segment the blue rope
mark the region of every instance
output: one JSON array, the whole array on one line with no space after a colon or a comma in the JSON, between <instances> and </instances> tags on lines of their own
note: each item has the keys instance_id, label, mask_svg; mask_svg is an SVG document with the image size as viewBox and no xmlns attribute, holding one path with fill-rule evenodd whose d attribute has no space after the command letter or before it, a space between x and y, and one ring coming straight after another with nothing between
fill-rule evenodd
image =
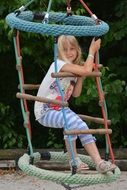
<instances>
[{"instance_id":1,"label":"blue rope","mask_svg":"<svg viewBox=\"0 0 127 190\"><path fill-rule=\"evenodd\" d=\"M72 143L71 138L72 138L71 135L68 135L68 141L70 148L71 157L73 162L73 165L76 166L75 156L74 155ZM57 58L58 46L56 41L55 39L54 48L54 58L55 70L56 74L58 72L57 63ZM61 87L59 78L56 78L56 80L58 87L59 90L62 98L62 101L64 101L64 93ZM68 129L68 125L67 121L64 107L62 107L62 111L64 120L65 122L64 129L67 130Z\"/></svg>"}]
</instances>

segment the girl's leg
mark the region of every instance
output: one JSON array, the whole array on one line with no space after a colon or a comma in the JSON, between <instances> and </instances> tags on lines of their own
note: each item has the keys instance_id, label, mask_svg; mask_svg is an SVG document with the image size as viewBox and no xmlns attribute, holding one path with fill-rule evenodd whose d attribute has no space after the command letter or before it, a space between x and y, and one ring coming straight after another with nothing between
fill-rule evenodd
<instances>
[{"instance_id":1,"label":"girl's leg","mask_svg":"<svg viewBox=\"0 0 127 190\"><path fill-rule=\"evenodd\" d=\"M87 135L85 134L82 134L78 135L80 139L82 144L88 153L89 154L96 165L97 170L101 173L106 173L107 171L111 171L115 169L116 167L116 165L115 165L110 162L105 161L101 159L99 152L95 143L95 139L92 135L88 134ZM81 130L88 129L88 127L85 122L84 122L80 119L78 115L76 115L73 111L72 114L75 119L75 122L73 122L73 126L71 122L71 126L69 125L71 129L79 129Z\"/></svg>"},{"instance_id":2,"label":"girl's leg","mask_svg":"<svg viewBox=\"0 0 127 190\"><path fill-rule=\"evenodd\" d=\"M84 147L85 149L92 159L95 164L98 165L102 159L101 158L99 152L95 143L96 142L91 142L93 143L85 144Z\"/></svg>"},{"instance_id":3,"label":"girl's leg","mask_svg":"<svg viewBox=\"0 0 127 190\"><path fill-rule=\"evenodd\" d=\"M97 166L99 172L104 173L108 171L114 170L114 169L116 166L108 162L105 162L100 159L100 157L99 153L96 146L94 142L95 141L93 136L92 135L88 135L80 134L79 137L81 141L82 144L90 155ZM65 124L63 117L63 115L62 111L49 110L40 120L39 118L39 123L40 123L45 126L57 128L64 128ZM69 109L65 109L67 121L68 127L68 129L88 129L87 125L72 111L68 108ZM74 135L72 135L70 139L71 139L72 142L76 140L77 137ZM77 155L76 149L76 145L72 144L74 145L74 150L73 150L75 155ZM68 137L66 134L64 137L65 141ZM70 151L68 147L68 151L70 154ZM100 163L99 161L100 160Z\"/></svg>"},{"instance_id":4,"label":"girl's leg","mask_svg":"<svg viewBox=\"0 0 127 190\"><path fill-rule=\"evenodd\" d=\"M48 111L47 111L45 115L40 119L39 118L39 123L45 126L55 128L64 128L64 124L65 122L63 118L63 114L62 111L50 110ZM74 123L75 125L77 118L74 116L77 114L73 113L69 108L67 109L65 109L65 111L68 127L69 129L73 129L73 126L75 129L75 127ZM74 136L71 136L70 140L72 141L73 153L75 158L79 157L77 155L76 144L76 140L77 136L76 135L72 135ZM64 137L66 146L68 152L70 163L72 159L70 147L68 140L68 136L66 134ZM80 166L78 166L82 168L80 169L88 169L88 165L86 164L81 162L79 158L78 160L78 164L80 161Z\"/></svg>"},{"instance_id":5,"label":"girl's leg","mask_svg":"<svg viewBox=\"0 0 127 190\"><path fill-rule=\"evenodd\" d=\"M73 148L73 152L77 167L77 170L78 172L84 170L89 169L88 165L86 163L82 162L78 156L76 146L76 140L73 140L72 143ZM71 156L70 147L67 139L66 138L65 143L69 157L69 162L71 169L72 167L72 165L73 161Z\"/></svg>"},{"instance_id":6,"label":"girl's leg","mask_svg":"<svg viewBox=\"0 0 127 190\"><path fill-rule=\"evenodd\" d=\"M96 165L96 169L97 169L99 173L106 173L106 172L115 170L116 166L117 165L110 163L112 162L102 160L101 158L98 150L95 143L93 143L95 142L84 145L85 150L86 150L91 157L93 161Z\"/></svg>"}]
</instances>

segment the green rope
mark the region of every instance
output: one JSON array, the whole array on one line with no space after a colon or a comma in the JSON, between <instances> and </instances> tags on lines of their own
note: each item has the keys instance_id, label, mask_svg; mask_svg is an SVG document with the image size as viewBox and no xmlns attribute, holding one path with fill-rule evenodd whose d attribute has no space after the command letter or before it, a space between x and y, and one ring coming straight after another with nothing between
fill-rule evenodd
<instances>
[{"instance_id":1,"label":"green rope","mask_svg":"<svg viewBox=\"0 0 127 190\"><path fill-rule=\"evenodd\" d=\"M103 101L104 105L104 108L106 116L107 119L108 117L107 107L105 99L105 97ZM109 147L106 135L105 136L106 149L106 153L109 154ZM99 81L99 82L102 93L103 92L102 83L100 78Z\"/></svg>"},{"instance_id":2,"label":"green rope","mask_svg":"<svg viewBox=\"0 0 127 190\"><path fill-rule=\"evenodd\" d=\"M51 8L52 2L52 0L50 0L48 6L47 12L48 14Z\"/></svg>"},{"instance_id":3,"label":"green rope","mask_svg":"<svg viewBox=\"0 0 127 190\"><path fill-rule=\"evenodd\" d=\"M36 0L33 0L29 1L25 6L24 5L25 9Z\"/></svg>"},{"instance_id":4,"label":"green rope","mask_svg":"<svg viewBox=\"0 0 127 190\"><path fill-rule=\"evenodd\" d=\"M21 66L21 61L19 56L18 55L17 47L16 42L16 38L15 37L13 38L14 46L16 61L16 66ZM27 138L30 151L30 155L33 156L33 150L31 141L29 131L27 127L25 127L26 131ZM24 107L23 99L20 99L21 108L24 121L24 123L27 122L25 123L29 122L27 120L27 114ZM20 92L23 93L23 84L21 83L23 83L22 79L21 74L18 69L18 74L20 86Z\"/></svg>"},{"instance_id":5,"label":"green rope","mask_svg":"<svg viewBox=\"0 0 127 190\"><path fill-rule=\"evenodd\" d=\"M49 12L51 7L52 1L53 0L50 0L48 4L48 6L47 11L43 20L43 23L48 23L49 21Z\"/></svg>"},{"instance_id":6,"label":"green rope","mask_svg":"<svg viewBox=\"0 0 127 190\"><path fill-rule=\"evenodd\" d=\"M29 1L26 5L22 5L20 8L15 10L15 12L17 16L22 12L26 10L28 6L34 2L36 0L33 0Z\"/></svg>"},{"instance_id":7,"label":"green rope","mask_svg":"<svg viewBox=\"0 0 127 190\"><path fill-rule=\"evenodd\" d=\"M15 37L13 38L14 46L16 61L16 65L19 66L20 66L20 59L17 52L16 40ZM26 120L26 114L24 108L23 101L21 98L20 101L22 112L23 118L25 122ZM20 92L23 93L22 79L20 74L18 70L18 74L20 86Z\"/></svg>"},{"instance_id":8,"label":"green rope","mask_svg":"<svg viewBox=\"0 0 127 190\"><path fill-rule=\"evenodd\" d=\"M30 151L30 156L33 157L33 149L31 140L28 128L26 128L27 139Z\"/></svg>"},{"instance_id":9,"label":"green rope","mask_svg":"<svg viewBox=\"0 0 127 190\"><path fill-rule=\"evenodd\" d=\"M71 173L67 173L52 171L41 169L36 167L36 166L29 164L30 160L30 156L26 154L25 154L19 159L18 164L21 170L22 170L26 173L31 176L34 176L40 179L45 180L49 180L58 183L63 184L80 185L78 184L86 186L102 183L110 183L115 181L119 177L121 173L118 167L116 168L114 172L108 172L105 174L99 174L99 173L92 175L94 174L85 174L87 175L78 174L72 175ZM68 157L68 154L64 154L63 152L51 152L51 160L60 161L58 160L62 161L62 163L63 165L66 161ZM89 163L89 166L94 166L94 165L90 157L83 155L80 157L80 155L78 155L80 158L87 163ZM40 159L40 153L34 153L34 161L38 162Z\"/></svg>"},{"instance_id":10,"label":"green rope","mask_svg":"<svg viewBox=\"0 0 127 190\"><path fill-rule=\"evenodd\" d=\"M108 114L106 102L105 97L103 101L104 105L104 109L106 116L107 120L108 118ZM109 154L109 148L108 141L106 135L105 136L106 149L106 153ZM102 82L99 76L99 84L101 91L102 93L103 91ZM98 53L98 65L100 63L100 59L99 52Z\"/></svg>"}]
</instances>

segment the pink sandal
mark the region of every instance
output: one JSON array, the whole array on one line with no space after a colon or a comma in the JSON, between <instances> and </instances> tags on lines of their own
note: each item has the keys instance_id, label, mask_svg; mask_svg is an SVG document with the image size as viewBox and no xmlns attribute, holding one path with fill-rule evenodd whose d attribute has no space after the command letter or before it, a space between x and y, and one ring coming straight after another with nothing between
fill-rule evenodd
<instances>
[{"instance_id":1,"label":"pink sandal","mask_svg":"<svg viewBox=\"0 0 127 190\"><path fill-rule=\"evenodd\" d=\"M88 170L89 168L89 167L86 163L82 162L80 158L78 157L76 157L75 160L77 167L77 172L84 171L84 170ZM72 160L70 162L69 160L69 164L72 171L72 166L73 160Z\"/></svg>"},{"instance_id":2,"label":"pink sandal","mask_svg":"<svg viewBox=\"0 0 127 190\"><path fill-rule=\"evenodd\" d=\"M100 161L96 168L98 172L103 174L108 172L109 171L114 171L115 170L117 166L116 165L111 163L112 162L101 160L103 161Z\"/></svg>"}]
</instances>

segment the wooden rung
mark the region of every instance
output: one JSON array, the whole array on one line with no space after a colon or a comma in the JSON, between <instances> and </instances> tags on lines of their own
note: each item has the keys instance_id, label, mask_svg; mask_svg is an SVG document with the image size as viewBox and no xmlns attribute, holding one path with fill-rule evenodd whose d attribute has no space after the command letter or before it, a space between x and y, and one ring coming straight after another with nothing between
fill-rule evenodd
<instances>
[{"instance_id":1,"label":"wooden rung","mask_svg":"<svg viewBox=\"0 0 127 190\"><path fill-rule=\"evenodd\" d=\"M67 102L57 101L59 100L54 100L42 97L38 96L34 96L29 94L21 93L17 93L16 96L18 98L20 98L33 101L37 101L45 103L51 103L57 105L64 106L62 107L67 107L68 105L68 103Z\"/></svg>"},{"instance_id":2,"label":"wooden rung","mask_svg":"<svg viewBox=\"0 0 127 190\"><path fill-rule=\"evenodd\" d=\"M90 121L95 123L104 124L105 123L103 118L94 117L80 114L77 115L83 120L88 121ZM111 120L107 120L107 124L110 125L111 125Z\"/></svg>"},{"instance_id":3,"label":"wooden rung","mask_svg":"<svg viewBox=\"0 0 127 190\"><path fill-rule=\"evenodd\" d=\"M86 134L101 134L99 135L107 134L111 134L112 132L112 130L110 129L89 129L87 130L68 130L64 131L64 135L71 135Z\"/></svg>"},{"instance_id":4,"label":"wooden rung","mask_svg":"<svg viewBox=\"0 0 127 190\"><path fill-rule=\"evenodd\" d=\"M24 90L35 90L39 88L40 86L40 84L35 84L37 85L33 84L23 84L22 87ZM20 89L20 85L18 85L18 89Z\"/></svg>"},{"instance_id":5,"label":"wooden rung","mask_svg":"<svg viewBox=\"0 0 127 190\"><path fill-rule=\"evenodd\" d=\"M79 77L79 75L76 75L72 73L66 72L61 72L57 73L51 73L51 76L54 78L67 77ZM101 72L98 72L94 71L92 72L86 72L88 73L84 74L84 77L100 77L101 76Z\"/></svg>"}]
</instances>

